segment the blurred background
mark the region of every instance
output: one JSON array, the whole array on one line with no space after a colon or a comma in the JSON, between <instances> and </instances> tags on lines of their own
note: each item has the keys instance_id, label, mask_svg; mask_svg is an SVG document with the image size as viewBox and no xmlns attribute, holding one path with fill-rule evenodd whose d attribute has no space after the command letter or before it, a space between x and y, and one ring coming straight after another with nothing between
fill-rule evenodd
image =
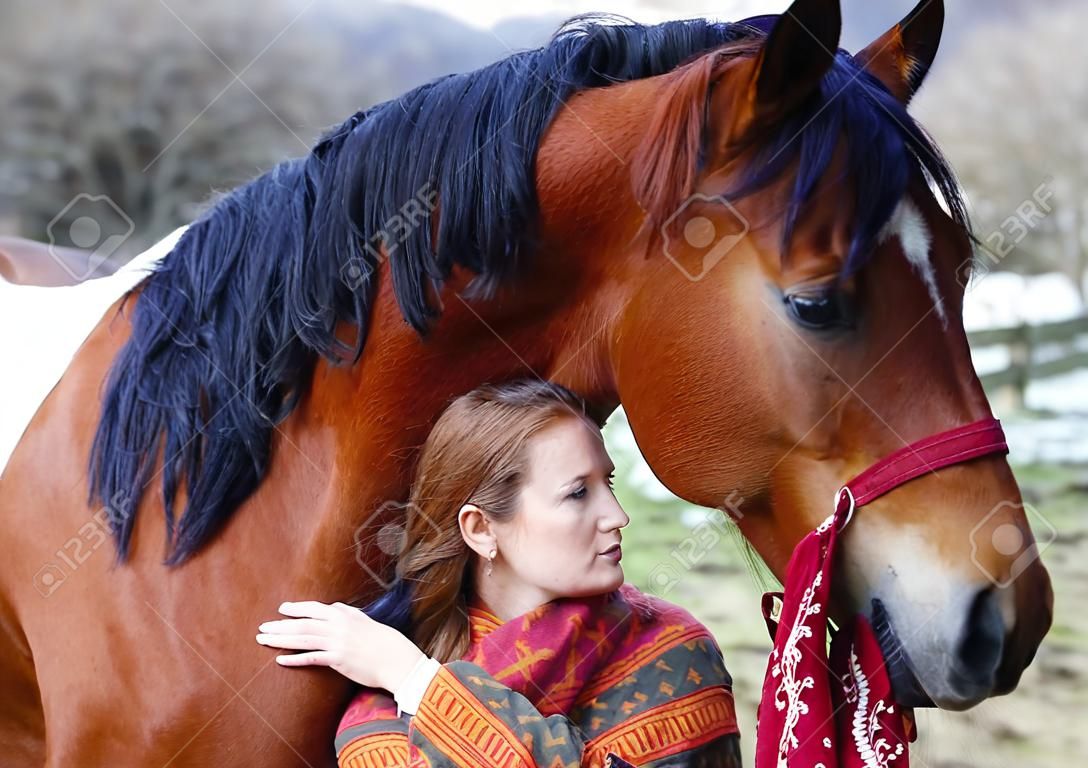
<instances>
[{"instance_id":1,"label":"blurred background","mask_svg":"<svg viewBox=\"0 0 1088 768\"><path fill-rule=\"evenodd\" d=\"M117 243L104 254L107 272L194 217L213 197L291 157L306 154L323 128L438 75L477 68L512 51L543 44L560 21L576 13L609 10L645 23L700 15L726 20L787 8L785 0L637 2L547 1L514 6L507 2L401 3L352 0L266 0L260 3L213 0L5 0L0 7L0 235L87 248L76 222L94 205L105 236L112 225ZM921 768L1066 766L1088 753L1088 731L1070 726L1088 704L1088 565L1084 509L1088 494L1088 136L1088 49L1081 38L1088 25L1088 4L1071 0L948 0L948 21L938 61L911 109L948 154L968 193L978 236L985 245L968 289L965 315L977 366L1009 438L1012 457L1043 557L1056 583L1055 625L1017 691L964 713L919 712L920 737L911 758ZM755 705L770 643L759 615L759 596L772 583L744 555L723 513L687 506L659 485L639 454L620 411L605 430L618 471L620 498L633 519L624 536L627 580L687 607L715 630L733 674L747 761L752 757ZM844 0L844 48L857 51L911 9L914 0Z\"/></svg>"}]
</instances>

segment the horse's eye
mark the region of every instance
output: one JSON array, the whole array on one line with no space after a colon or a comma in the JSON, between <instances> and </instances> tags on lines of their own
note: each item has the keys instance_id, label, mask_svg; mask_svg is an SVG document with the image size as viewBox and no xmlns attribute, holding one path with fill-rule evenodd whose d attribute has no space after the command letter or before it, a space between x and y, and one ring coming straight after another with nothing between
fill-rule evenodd
<instances>
[{"instance_id":1,"label":"horse's eye","mask_svg":"<svg viewBox=\"0 0 1088 768\"><path fill-rule=\"evenodd\" d=\"M811 292L786 295L784 299L791 314L800 325L813 329L826 329L836 327L850 327L853 323L852 313L844 294L840 291L831 291L815 293Z\"/></svg>"}]
</instances>

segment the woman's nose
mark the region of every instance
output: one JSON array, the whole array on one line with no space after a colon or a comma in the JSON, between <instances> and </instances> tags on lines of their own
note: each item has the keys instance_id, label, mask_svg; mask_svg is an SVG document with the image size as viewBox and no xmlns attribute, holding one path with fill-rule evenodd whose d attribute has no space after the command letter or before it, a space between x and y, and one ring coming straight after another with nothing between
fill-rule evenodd
<instances>
[{"instance_id":1,"label":"woman's nose","mask_svg":"<svg viewBox=\"0 0 1088 768\"><path fill-rule=\"evenodd\" d=\"M605 530L610 530L625 527L630 521L629 517L615 498L611 498L609 510L605 513L602 520L602 524Z\"/></svg>"}]
</instances>

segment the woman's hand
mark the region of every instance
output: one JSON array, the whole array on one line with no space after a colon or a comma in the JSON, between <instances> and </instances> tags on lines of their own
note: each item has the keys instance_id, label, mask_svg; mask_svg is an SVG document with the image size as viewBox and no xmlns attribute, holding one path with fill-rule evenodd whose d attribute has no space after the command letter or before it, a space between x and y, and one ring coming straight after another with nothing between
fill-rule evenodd
<instances>
[{"instance_id":1,"label":"woman's hand","mask_svg":"<svg viewBox=\"0 0 1088 768\"><path fill-rule=\"evenodd\" d=\"M360 610L342 603L326 604L318 601L284 602L279 607L280 613L297 618L265 622L258 627L257 642L272 647L305 651L301 653L277 656L276 661L285 666L321 665L329 667L363 686L380 688L393 692L425 654L399 631L373 619Z\"/></svg>"}]
</instances>

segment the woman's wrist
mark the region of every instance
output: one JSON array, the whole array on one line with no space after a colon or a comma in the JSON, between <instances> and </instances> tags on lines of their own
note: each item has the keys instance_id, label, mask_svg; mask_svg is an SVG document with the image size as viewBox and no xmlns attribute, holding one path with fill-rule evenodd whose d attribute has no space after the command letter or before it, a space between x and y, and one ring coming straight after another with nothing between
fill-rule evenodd
<instances>
[{"instance_id":1,"label":"woman's wrist","mask_svg":"<svg viewBox=\"0 0 1088 768\"><path fill-rule=\"evenodd\" d=\"M442 665L435 659L422 654L420 658L412 669L392 692L397 706L397 717L403 712L414 715L428 687Z\"/></svg>"},{"instance_id":2,"label":"woman's wrist","mask_svg":"<svg viewBox=\"0 0 1088 768\"><path fill-rule=\"evenodd\" d=\"M415 668L428 657L422 650L405 637L406 641L386 663L383 683L383 687L391 693L395 693L397 689L404 683Z\"/></svg>"}]
</instances>

